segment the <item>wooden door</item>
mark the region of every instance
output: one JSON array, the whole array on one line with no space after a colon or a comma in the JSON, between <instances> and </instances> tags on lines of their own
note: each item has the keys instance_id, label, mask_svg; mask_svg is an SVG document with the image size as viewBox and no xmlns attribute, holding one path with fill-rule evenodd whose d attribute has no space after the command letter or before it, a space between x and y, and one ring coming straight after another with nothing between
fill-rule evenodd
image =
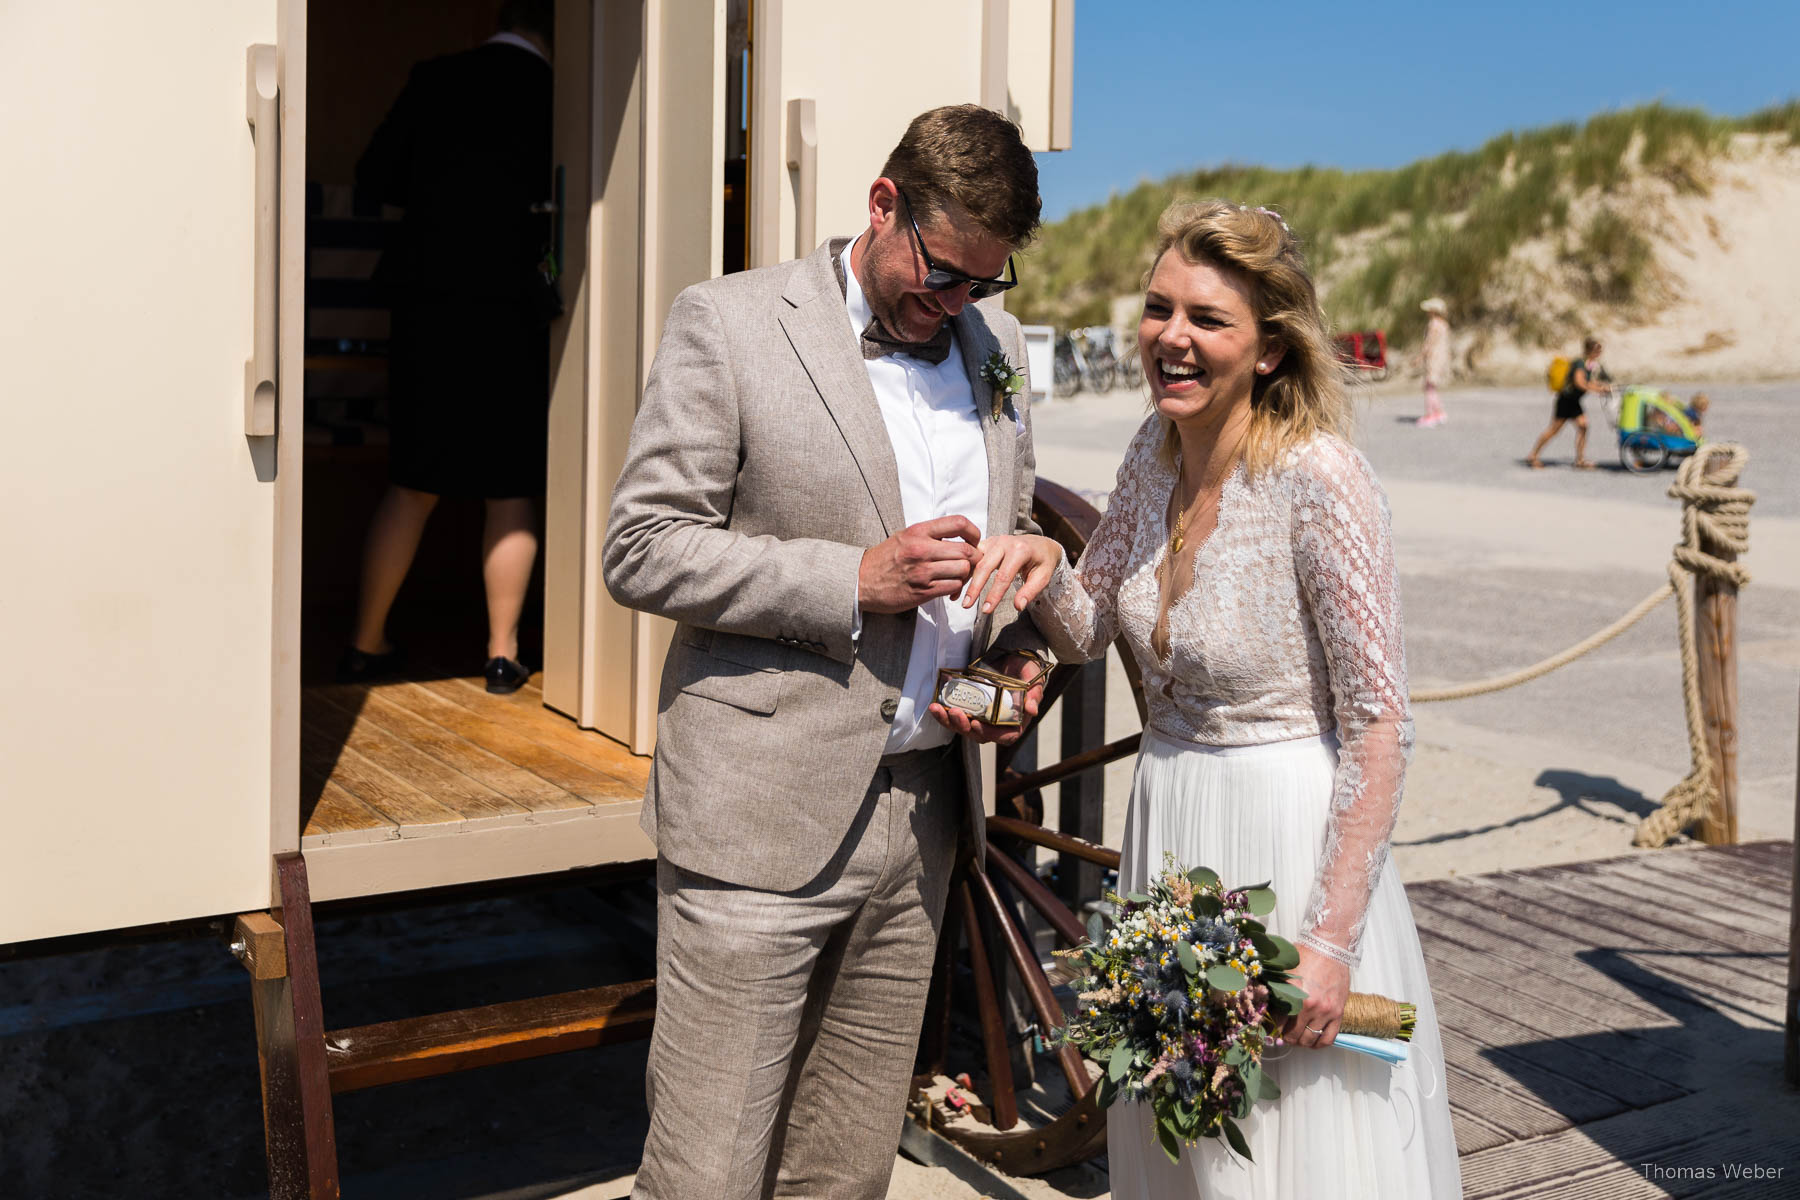
<instances>
[{"instance_id":1,"label":"wooden door","mask_svg":"<svg viewBox=\"0 0 1800 1200\"><path fill-rule=\"evenodd\" d=\"M721 272L723 228L726 7L724 0L640 0L639 4L597 2L583 27L591 51L588 102L579 132L569 127L559 81L558 161L581 162L586 171L566 201L569 220L582 220L580 272L566 336L554 361L547 513L545 698L549 705L645 754L654 747L657 685L672 626L666 620L628 611L612 602L600 578L600 550L614 482L623 463L632 419L669 308L681 288Z\"/></svg>"},{"instance_id":2,"label":"wooden door","mask_svg":"<svg viewBox=\"0 0 1800 1200\"><path fill-rule=\"evenodd\" d=\"M304 0L192 0L180 6L71 1L8 6L0 56L9 102L0 108L0 218L0 433L9 461L0 478L0 560L5 566L8 643L0 701L0 943L244 910L270 903L270 853L297 844L298 559L303 167Z\"/></svg>"}]
</instances>

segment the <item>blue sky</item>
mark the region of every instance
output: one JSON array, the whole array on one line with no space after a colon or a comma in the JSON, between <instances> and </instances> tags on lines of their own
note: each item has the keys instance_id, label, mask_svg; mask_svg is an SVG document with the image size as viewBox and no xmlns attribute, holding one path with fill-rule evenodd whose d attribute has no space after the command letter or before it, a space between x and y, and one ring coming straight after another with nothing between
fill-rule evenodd
<instances>
[{"instance_id":1,"label":"blue sky","mask_svg":"<svg viewBox=\"0 0 1800 1200\"><path fill-rule=\"evenodd\" d=\"M1197 0L1079 0L1076 12L1072 150L1038 156L1045 219L1053 220L1147 179L1224 161L1284 166L1392 167L1451 149L1470 149L1506 130L1583 119L1598 112L1655 101L1737 116L1800 96L1800 3L1790 0L1588 2L1426 3L1373 0L1367 3L1202 3Z\"/></svg>"}]
</instances>

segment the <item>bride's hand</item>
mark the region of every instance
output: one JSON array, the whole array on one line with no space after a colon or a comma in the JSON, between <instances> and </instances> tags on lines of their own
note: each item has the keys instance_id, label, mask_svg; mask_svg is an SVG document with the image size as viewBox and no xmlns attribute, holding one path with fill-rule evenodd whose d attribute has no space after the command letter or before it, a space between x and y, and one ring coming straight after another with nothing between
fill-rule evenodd
<instances>
[{"instance_id":1,"label":"bride's hand","mask_svg":"<svg viewBox=\"0 0 1800 1200\"><path fill-rule=\"evenodd\" d=\"M1299 963L1288 976L1308 994L1301 1011L1289 1021L1281 1036L1288 1044L1311 1048L1321 1048L1333 1044L1340 1029L1343 1010L1350 988L1350 968L1302 944L1298 947Z\"/></svg>"},{"instance_id":2,"label":"bride's hand","mask_svg":"<svg viewBox=\"0 0 1800 1200\"><path fill-rule=\"evenodd\" d=\"M1034 535L999 535L982 540L979 549L980 555L963 593L963 607L970 607L980 599L983 613L991 613L1016 578L1023 576L1023 581L1015 597L1015 607L1022 612L1048 582L1062 557L1061 545L1048 537Z\"/></svg>"}]
</instances>

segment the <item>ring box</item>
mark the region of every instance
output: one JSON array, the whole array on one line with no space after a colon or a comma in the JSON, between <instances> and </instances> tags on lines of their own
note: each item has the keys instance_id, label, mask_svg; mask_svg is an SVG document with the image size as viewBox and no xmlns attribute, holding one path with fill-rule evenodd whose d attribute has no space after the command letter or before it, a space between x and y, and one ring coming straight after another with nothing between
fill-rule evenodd
<instances>
[{"instance_id":1,"label":"ring box","mask_svg":"<svg viewBox=\"0 0 1800 1200\"><path fill-rule=\"evenodd\" d=\"M1020 727L1026 720L1024 697L1027 691L1038 684L1047 665L1042 657L1030 652L1023 652L1040 666L1040 674L1029 681L1004 674L982 665L980 659L963 669L940 668L937 679L936 700L946 708L963 712L972 718L997 727Z\"/></svg>"}]
</instances>

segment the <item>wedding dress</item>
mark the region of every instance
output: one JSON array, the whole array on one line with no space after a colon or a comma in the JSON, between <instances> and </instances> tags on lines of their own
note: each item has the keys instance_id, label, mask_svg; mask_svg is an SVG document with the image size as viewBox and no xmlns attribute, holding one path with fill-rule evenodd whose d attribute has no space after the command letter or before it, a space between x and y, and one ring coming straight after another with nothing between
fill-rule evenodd
<instances>
[{"instance_id":1,"label":"wedding dress","mask_svg":"<svg viewBox=\"0 0 1800 1200\"><path fill-rule=\"evenodd\" d=\"M1122 630L1141 669L1149 710L1122 847L1121 891L1138 890L1162 865L1166 851L1183 867L1209 866L1231 887L1273 882L1278 904L1268 919L1272 932L1355 961L1350 988L1416 1004L1418 1018L1409 1062L1394 1066L1342 1049L1276 1048L1265 1061L1282 1094L1241 1121L1254 1162L1234 1158L1221 1139L1203 1139L1172 1165L1157 1144L1147 1106L1121 1101L1107 1113L1112 1195L1119 1200L1187 1197L1265 1200L1444 1200L1462 1195L1436 1018L1412 913L1387 851L1412 742L1397 585L1385 497L1361 453L1336 438L1319 435L1252 480L1241 463L1223 486L1215 528L1195 553L1193 581L1166 609L1166 656L1152 647L1162 606L1161 566L1168 547L1168 502L1177 474L1160 450L1169 424L1153 413L1130 445L1106 513L1076 567L1062 564L1030 609L1035 622L1064 661L1096 659Z\"/></svg>"}]
</instances>

